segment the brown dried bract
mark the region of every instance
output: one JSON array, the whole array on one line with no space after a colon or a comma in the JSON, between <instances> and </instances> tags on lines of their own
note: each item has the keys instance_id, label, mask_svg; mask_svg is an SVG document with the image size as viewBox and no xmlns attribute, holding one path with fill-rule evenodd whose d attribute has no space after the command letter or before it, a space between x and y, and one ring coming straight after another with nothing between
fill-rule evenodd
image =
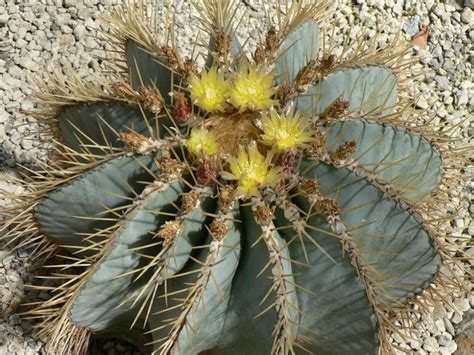
<instances>
[{"instance_id":1,"label":"brown dried bract","mask_svg":"<svg viewBox=\"0 0 474 355\"><path fill-rule=\"evenodd\" d=\"M331 54L331 55L322 58L318 66L317 71L317 79L320 80L324 79L327 76L332 72L336 65L336 59L335 55Z\"/></svg>"},{"instance_id":2,"label":"brown dried bract","mask_svg":"<svg viewBox=\"0 0 474 355\"><path fill-rule=\"evenodd\" d=\"M235 188L229 185L228 185L220 189L219 190L218 197L218 201L220 209L224 212L226 212L232 207L235 200L236 192Z\"/></svg>"},{"instance_id":3,"label":"brown dried bract","mask_svg":"<svg viewBox=\"0 0 474 355\"><path fill-rule=\"evenodd\" d=\"M315 205L316 209L323 215L327 217L335 217L341 214L341 210L336 200L328 198L324 198L319 200L318 200Z\"/></svg>"},{"instance_id":4,"label":"brown dried bract","mask_svg":"<svg viewBox=\"0 0 474 355\"><path fill-rule=\"evenodd\" d=\"M308 150L307 150L310 156L318 158L319 157L323 156L325 152L325 146L327 139L327 133L323 132L316 128L313 133L313 138L310 143L309 146Z\"/></svg>"},{"instance_id":5,"label":"brown dried bract","mask_svg":"<svg viewBox=\"0 0 474 355\"><path fill-rule=\"evenodd\" d=\"M178 160L171 158L168 156L164 156L161 158L156 160L156 163L161 172L160 177L164 178L166 182L177 179L181 174L183 167L182 163Z\"/></svg>"},{"instance_id":6,"label":"brown dried bract","mask_svg":"<svg viewBox=\"0 0 474 355\"><path fill-rule=\"evenodd\" d=\"M217 57L220 62L225 62L229 56L231 49L231 39L228 35L223 32L219 32L216 36L216 53Z\"/></svg>"},{"instance_id":7,"label":"brown dried bract","mask_svg":"<svg viewBox=\"0 0 474 355\"><path fill-rule=\"evenodd\" d=\"M155 114L159 114L163 108L163 99L159 91L155 87L151 86L141 86L138 91L139 91L140 99L145 107L146 108Z\"/></svg>"},{"instance_id":8,"label":"brown dried bract","mask_svg":"<svg viewBox=\"0 0 474 355\"><path fill-rule=\"evenodd\" d=\"M264 63L265 61L265 51L263 47L259 46L258 46L255 51L253 55L253 59L256 65L260 65Z\"/></svg>"},{"instance_id":9,"label":"brown dried bract","mask_svg":"<svg viewBox=\"0 0 474 355\"><path fill-rule=\"evenodd\" d=\"M189 58L187 58L184 62L183 68L181 72L181 76L182 75L184 79L186 79L194 75L197 75L198 73L198 69L197 65L193 59Z\"/></svg>"},{"instance_id":10,"label":"brown dried bract","mask_svg":"<svg viewBox=\"0 0 474 355\"><path fill-rule=\"evenodd\" d=\"M190 191L190 192L182 194L181 205L181 212L184 213L188 213L195 209L197 207L199 200L200 194L196 191Z\"/></svg>"},{"instance_id":11,"label":"brown dried bract","mask_svg":"<svg viewBox=\"0 0 474 355\"><path fill-rule=\"evenodd\" d=\"M312 59L301 69L300 70L296 76L295 81L295 85L296 89L298 92L302 92L306 91L307 87L313 82L316 77L317 73L318 67L315 60L313 59Z\"/></svg>"},{"instance_id":12,"label":"brown dried bract","mask_svg":"<svg viewBox=\"0 0 474 355\"><path fill-rule=\"evenodd\" d=\"M354 141L349 141L339 146L335 152L331 154L331 156L332 160L336 163L343 163L347 161L349 159L356 149L356 142Z\"/></svg>"},{"instance_id":13,"label":"brown dried bract","mask_svg":"<svg viewBox=\"0 0 474 355\"><path fill-rule=\"evenodd\" d=\"M343 118L347 113L349 106L349 102L347 101L342 100L339 98L335 100L320 114L319 118L324 121L337 120Z\"/></svg>"},{"instance_id":14,"label":"brown dried bract","mask_svg":"<svg viewBox=\"0 0 474 355\"><path fill-rule=\"evenodd\" d=\"M320 192L320 181L317 179L307 179L300 183L298 187L301 192L307 195L312 195L319 194Z\"/></svg>"},{"instance_id":15,"label":"brown dried bract","mask_svg":"<svg viewBox=\"0 0 474 355\"><path fill-rule=\"evenodd\" d=\"M132 100L136 98L140 94L134 90L132 88L127 82L120 81L112 84L112 88L115 94L116 94L129 100Z\"/></svg>"},{"instance_id":16,"label":"brown dried bract","mask_svg":"<svg viewBox=\"0 0 474 355\"><path fill-rule=\"evenodd\" d=\"M176 221L169 221L164 224L160 229L157 234L160 237L164 239L163 246L163 247L167 247L179 234L181 229L181 224L180 222L175 220Z\"/></svg>"},{"instance_id":17,"label":"brown dried bract","mask_svg":"<svg viewBox=\"0 0 474 355\"><path fill-rule=\"evenodd\" d=\"M284 108L290 102L294 95L295 91L293 86L291 85L282 85L278 87L275 97L276 95L276 100L278 101L280 108Z\"/></svg>"},{"instance_id":18,"label":"brown dried bract","mask_svg":"<svg viewBox=\"0 0 474 355\"><path fill-rule=\"evenodd\" d=\"M210 225L211 226L209 228L213 239L221 241L227 234L229 230L227 226L224 221L216 220L214 220Z\"/></svg>"},{"instance_id":19,"label":"brown dried bract","mask_svg":"<svg viewBox=\"0 0 474 355\"><path fill-rule=\"evenodd\" d=\"M270 207L264 204L260 204L253 206L253 210L257 223L262 226L266 226L270 225L270 224L275 217L273 212Z\"/></svg>"},{"instance_id":20,"label":"brown dried bract","mask_svg":"<svg viewBox=\"0 0 474 355\"><path fill-rule=\"evenodd\" d=\"M126 149L131 152L138 154L143 154L151 151L155 149L155 145L153 143L153 139L149 137L146 137L138 133L134 132L120 132L119 137L125 145Z\"/></svg>"},{"instance_id":21,"label":"brown dried bract","mask_svg":"<svg viewBox=\"0 0 474 355\"><path fill-rule=\"evenodd\" d=\"M254 123L255 114L251 112L247 113L239 113L228 115L214 115L207 118L204 122L204 127L209 131L213 131L217 133L217 142L220 148L220 154L236 154L239 148L246 146L252 142L258 140L260 133Z\"/></svg>"},{"instance_id":22,"label":"brown dried bract","mask_svg":"<svg viewBox=\"0 0 474 355\"><path fill-rule=\"evenodd\" d=\"M278 39L278 35L276 30L275 27L271 26L268 31L266 36L265 43L265 49L267 53L267 54L274 53L278 48L278 44L279 40Z\"/></svg>"},{"instance_id":23,"label":"brown dried bract","mask_svg":"<svg viewBox=\"0 0 474 355\"><path fill-rule=\"evenodd\" d=\"M177 72L179 70L180 66L180 62L179 57L177 53L173 47L166 45L161 47L161 53L163 58L170 67L173 70Z\"/></svg>"}]
</instances>

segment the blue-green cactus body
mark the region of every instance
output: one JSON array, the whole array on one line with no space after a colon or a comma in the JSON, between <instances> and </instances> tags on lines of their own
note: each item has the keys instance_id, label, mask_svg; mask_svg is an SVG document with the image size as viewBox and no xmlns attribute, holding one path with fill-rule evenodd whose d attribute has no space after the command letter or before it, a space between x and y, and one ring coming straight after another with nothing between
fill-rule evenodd
<instances>
[{"instance_id":1,"label":"blue-green cactus body","mask_svg":"<svg viewBox=\"0 0 474 355\"><path fill-rule=\"evenodd\" d=\"M440 259L429 231L411 207L431 194L439 184L442 171L442 161L439 153L428 140L413 132L392 126L382 118L393 113L397 102L397 76L382 63L378 64L336 67L328 76L316 78L305 92L296 92L292 98L294 108L327 138L319 147L324 153L319 155L308 149L297 150L293 173L281 185L290 186L277 193L268 187L252 198L232 196L226 205L223 192L230 184L216 175L218 182L209 187L199 183L200 171L186 152L186 144L141 153L133 152L119 137L120 132L131 132L160 141L164 121L138 102L134 105L117 101L74 105L65 108L58 116L62 144L86 156L93 155L103 160L45 195L33 211L41 231L73 255L90 263L68 302L68 319L73 326L101 333L115 329L127 319L150 336L150 349L158 353L192 354L210 350L217 354L283 354L304 351L323 354L376 354L380 347L381 312L404 303L425 289L438 271ZM172 105L171 91L180 91L180 75L144 46L130 37L125 44L125 57L132 90L151 85L158 89L166 105ZM313 20L303 23L282 42L275 64L275 85L290 85L307 65L319 62L319 29ZM342 118L318 120L337 100L348 103ZM185 166L183 171L164 172L160 164L170 156ZM335 158L339 148L350 142L354 149L341 160ZM300 188L305 181L318 181L318 191L306 192ZM163 131L188 135L189 130L169 124ZM241 52L237 39L231 39L233 56ZM328 213L320 206L324 202L331 202L334 209ZM197 196L191 207L184 207L189 196Z\"/></svg>"}]
</instances>

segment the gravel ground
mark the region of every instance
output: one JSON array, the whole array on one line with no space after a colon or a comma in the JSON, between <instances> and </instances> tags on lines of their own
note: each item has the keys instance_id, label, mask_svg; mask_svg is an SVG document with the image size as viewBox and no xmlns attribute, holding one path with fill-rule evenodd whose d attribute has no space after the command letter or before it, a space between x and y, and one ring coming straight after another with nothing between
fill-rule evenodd
<instances>
[{"instance_id":1,"label":"gravel ground","mask_svg":"<svg viewBox=\"0 0 474 355\"><path fill-rule=\"evenodd\" d=\"M110 12L120 1L116 0L0 0L0 168L11 175L16 163L29 164L36 158L44 158L46 143L30 133L36 129L36 123L21 112L33 109L31 81L35 76L46 77L54 64L64 68L71 68L83 77L91 76L101 64L92 57L100 54L108 45L96 40L95 34L101 27L100 18ZM415 1L411 0L340 0L333 18L338 29L337 38L342 41L344 31L353 39L363 30L368 30L369 37L374 36L377 28L383 31L378 40L382 46L401 29L407 38L414 36L424 26L428 26L429 36L427 47L418 51L424 57L421 66L429 70L414 90L422 95L418 105L422 108L431 108L436 114L436 121L459 125L456 135L467 143L472 141L474 130L472 123L474 100L473 70L474 58L473 46L474 36L474 0L446 1L442 4L434 0ZM460 312L454 312L442 304L428 316L420 319L417 330L411 334L413 339L406 343L395 333L392 340L409 353L430 354L472 353L473 335L473 313L474 299L473 295L451 294L446 296ZM27 255L0 252L0 301L3 318L0 318L0 354L37 354L43 345L30 337L30 325L10 313L25 293L23 283L31 282L31 270ZM454 225L458 230L451 235L467 242L474 232L472 195L474 191L473 181L453 193L452 202L445 207L457 216ZM176 0L178 43L187 47L186 36L191 30L189 15L190 6L188 1ZM260 2L248 0L248 16L239 34L243 36L247 33L257 34L261 26L259 20L262 15ZM124 343L106 342L94 346L94 354L132 353ZM0 180L0 188L12 192L18 191L15 186ZM474 255L472 246L468 253Z\"/></svg>"}]
</instances>

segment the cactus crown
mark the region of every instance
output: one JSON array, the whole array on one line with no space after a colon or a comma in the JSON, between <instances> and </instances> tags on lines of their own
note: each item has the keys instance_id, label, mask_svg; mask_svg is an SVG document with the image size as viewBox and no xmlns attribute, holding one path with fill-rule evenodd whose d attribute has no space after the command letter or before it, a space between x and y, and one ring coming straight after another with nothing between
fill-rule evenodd
<instances>
[{"instance_id":1,"label":"cactus crown","mask_svg":"<svg viewBox=\"0 0 474 355\"><path fill-rule=\"evenodd\" d=\"M64 280L52 293L52 298L29 313L42 319L39 330L55 353L84 353L90 333L121 333L157 353L197 353L209 350L225 354L295 353L303 350L312 353L372 353L391 347L387 335L397 327L390 319L391 312L410 312L409 301L430 302L436 298L431 282L446 284L451 279L438 274L440 265L453 266L435 224L422 217L444 198L443 187L451 182L442 172L453 162L440 134L416 123L419 119L410 99L397 94L400 77L409 78L411 61L406 58L409 48L396 41L384 50L377 50L362 38L353 51L337 55L321 44L318 23L325 17L330 2L297 1L278 6L278 19L252 53L241 47L236 35L238 1L204 0L195 4L201 25L210 39L206 65L198 69L198 57L183 58L171 39L165 43L156 31L158 21L146 1L126 5L109 20L112 30L108 35L123 57L109 60L113 70L91 83L55 75L37 96L47 107L36 115L47 124L57 140L54 158L22 181L30 193L18 198L3 226L9 243L35 247L38 255L56 254L66 261L53 265L58 269L53 278Z\"/></svg>"}]
</instances>

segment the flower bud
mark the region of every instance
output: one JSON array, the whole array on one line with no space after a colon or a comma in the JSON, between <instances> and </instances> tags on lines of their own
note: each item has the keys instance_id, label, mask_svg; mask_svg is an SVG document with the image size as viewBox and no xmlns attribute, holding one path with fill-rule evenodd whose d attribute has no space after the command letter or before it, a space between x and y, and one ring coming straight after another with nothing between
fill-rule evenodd
<instances>
[{"instance_id":1,"label":"flower bud","mask_svg":"<svg viewBox=\"0 0 474 355\"><path fill-rule=\"evenodd\" d=\"M196 172L196 178L198 183L205 186L214 186L218 175L218 171L215 168L210 162L206 160L198 168Z\"/></svg>"},{"instance_id":2,"label":"flower bud","mask_svg":"<svg viewBox=\"0 0 474 355\"><path fill-rule=\"evenodd\" d=\"M173 95L174 99L174 103L173 114L175 122L180 125L184 125L189 123L192 119L192 107L189 101L182 92L178 92Z\"/></svg>"}]
</instances>

